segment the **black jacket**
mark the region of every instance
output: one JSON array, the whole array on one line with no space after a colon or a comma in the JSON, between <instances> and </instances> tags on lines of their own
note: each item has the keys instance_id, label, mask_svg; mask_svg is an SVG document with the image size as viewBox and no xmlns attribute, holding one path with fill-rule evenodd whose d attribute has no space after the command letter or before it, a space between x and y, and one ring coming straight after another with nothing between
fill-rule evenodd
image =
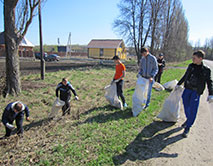
<instances>
[{"instance_id":1,"label":"black jacket","mask_svg":"<svg viewBox=\"0 0 213 166\"><path fill-rule=\"evenodd\" d=\"M158 73L162 73L163 71L164 66L165 68L165 62L164 58L162 59L158 58L157 60L158 64ZM159 63L162 63L162 65L159 65Z\"/></svg>"},{"instance_id":2,"label":"black jacket","mask_svg":"<svg viewBox=\"0 0 213 166\"><path fill-rule=\"evenodd\" d=\"M203 94L203 92L205 88L206 83L207 83L209 94L209 95L213 95L213 82L211 78L211 70L206 66L202 63L201 65L197 65L192 63L188 66L187 70L184 75L178 83L178 85L181 85L184 81L184 86L185 88L197 91L197 92L199 95Z\"/></svg>"},{"instance_id":3,"label":"black jacket","mask_svg":"<svg viewBox=\"0 0 213 166\"><path fill-rule=\"evenodd\" d=\"M27 106L20 102L22 105L22 111L19 113L15 113L13 107L14 109L14 105L18 102L11 102L13 103L9 103L4 110L2 117L2 121L5 126L7 124L5 123L10 123L14 121L17 117L21 117L24 118L24 112L26 113L26 117L29 117L29 110Z\"/></svg>"},{"instance_id":4,"label":"black jacket","mask_svg":"<svg viewBox=\"0 0 213 166\"><path fill-rule=\"evenodd\" d=\"M66 86L61 82L62 83L59 83L56 89L56 95L58 98L58 93L60 90L60 100L61 100L65 101L70 100L71 94L70 90L72 91L75 96L77 96L76 92L75 91L75 90L72 85L68 82Z\"/></svg>"}]
</instances>

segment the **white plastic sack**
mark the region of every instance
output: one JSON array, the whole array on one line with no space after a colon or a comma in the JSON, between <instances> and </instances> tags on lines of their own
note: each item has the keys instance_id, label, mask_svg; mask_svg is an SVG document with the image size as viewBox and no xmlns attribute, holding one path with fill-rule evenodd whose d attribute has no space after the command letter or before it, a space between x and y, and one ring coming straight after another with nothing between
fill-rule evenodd
<instances>
[{"instance_id":1,"label":"white plastic sack","mask_svg":"<svg viewBox=\"0 0 213 166\"><path fill-rule=\"evenodd\" d=\"M63 101L58 98L54 101L50 114L49 113L49 118L51 118L55 117L60 109L64 106L65 102Z\"/></svg>"},{"instance_id":2,"label":"white plastic sack","mask_svg":"<svg viewBox=\"0 0 213 166\"><path fill-rule=\"evenodd\" d=\"M172 80L174 81L170 81L164 84L163 85L164 88L168 90L174 90L176 85L177 85L178 81L176 80Z\"/></svg>"},{"instance_id":3,"label":"white plastic sack","mask_svg":"<svg viewBox=\"0 0 213 166\"><path fill-rule=\"evenodd\" d=\"M153 88L158 91L162 91L166 89L160 84L161 83L156 82L153 84Z\"/></svg>"},{"instance_id":4,"label":"white plastic sack","mask_svg":"<svg viewBox=\"0 0 213 166\"><path fill-rule=\"evenodd\" d=\"M117 89L115 81L113 84L112 82L112 84L105 87L105 96L106 100L110 103L110 105L115 107L117 108L121 108L119 109L123 110L123 106L121 101L119 99L117 95Z\"/></svg>"},{"instance_id":5,"label":"white plastic sack","mask_svg":"<svg viewBox=\"0 0 213 166\"><path fill-rule=\"evenodd\" d=\"M211 117L211 122L213 126L213 103L208 103L209 108L210 112L210 117L211 115L210 119Z\"/></svg>"},{"instance_id":6,"label":"white plastic sack","mask_svg":"<svg viewBox=\"0 0 213 166\"><path fill-rule=\"evenodd\" d=\"M149 80L141 77L142 76L139 76L136 83L136 87L134 93L132 97L132 103L133 107L132 109L133 115L134 117L138 115L145 107L147 100L148 91L149 85Z\"/></svg>"},{"instance_id":7,"label":"white plastic sack","mask_svg":"<svg viewBox=\"0 0 213 166\"><path fill-rule=\"evenodd\" d=\"M181 85L177 90L172 91L168 98L165 100L162 111L161 111L157 117L163 120L163 121L172 122L177 122L178 118L179 120L180 115L181 99L182 94L184 89Z\"/></svg>"}]
</instances>

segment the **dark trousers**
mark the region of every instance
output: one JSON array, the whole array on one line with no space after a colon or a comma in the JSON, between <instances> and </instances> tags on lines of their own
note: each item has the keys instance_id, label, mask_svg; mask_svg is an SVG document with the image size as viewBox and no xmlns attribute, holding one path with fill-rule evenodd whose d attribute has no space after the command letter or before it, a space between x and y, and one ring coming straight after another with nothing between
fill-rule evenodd
<instances>
[{"instance_id":1,"label":"dark trousers","mask_svg":"<svg viewBox=\"0 0 213 166\"><path fill-rule=\"evenodd\" d=\"M23 125L22 127L24 117L22 116L18 116L15 118L17 129L17 133L18 135L23 134ZM6 132L5 136L8 137L11 135L12 131L12 130L6 127L5 126ZM9 124L13 124L13 121L10 121Z\"/></svg>"},{"instance_id":2,"label":"dark trousers","mask_svg":"<svg viewBox=\"0 0 213 166\"><path fill-rule=\"evenodd\" d=\"M185 114L186 116L186 127L189 128L192 126L196 118L197 113L199 104L200 95L198 95L196 91L188 89L185 89L182 95L183 102Z\"/></svg>"},{"instance_id":3,"label":"dark trousers","mask_svg":"<svg viewBox=\"0 0 213 166\"><path fill-rule=\"evenodd\" d=\"M62 111L63 111L62 115L63 117L66 113L70 114L70 99L68 100L63 101L65 102L64 106L62 107Z\"/></svg>"},{"instance_id":4,"label":"dark trousers","mask_svg":"<svg viewBox=\"0 0 213 166\"><path fill-rule=\"evenodd\" d=\"M125 104L125 98L123 94L123 85L124 81L123 80L119 80L121 81L116 82L117 90L117 96L121 98L123 105Z\"/></svg>"},{"instance_id":5,"label":"dark trousers","mask_svg":"<svg viewBox=\"0 0 213 166\"><path fill-rule=\"evenodd\" d=\"M162 72L158 72L156 76L155 77L155 82L156 80L159 84L161 80L161 78Z\"/></svg>"}]
</instances>

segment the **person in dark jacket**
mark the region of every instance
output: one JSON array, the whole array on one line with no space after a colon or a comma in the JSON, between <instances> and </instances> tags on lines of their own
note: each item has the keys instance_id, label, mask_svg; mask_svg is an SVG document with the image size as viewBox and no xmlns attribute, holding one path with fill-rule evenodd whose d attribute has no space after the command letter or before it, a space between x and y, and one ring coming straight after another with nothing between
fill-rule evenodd
<instances>
[{"instance_id":1,"label":"person in dark jacket","mask_svg":"<svg viewBox=\"0 0 213 166\"><path fill-rule=\"evenodd\" d=\"M160 55L159 53L159 56L157 60L158 64L158 72L156 76L155 77L155 82L156 80L159 84L161 80L161 76L163 72L163 70L165 66L164 54L163 56L162 52Z\"/></svg>"},{"instance_id":2,"label":"person in dark jacket","mask_svg":"<svg viewBox=\"0 0 213 166\"><path fill-rule=\"evenodd\" d=\"M72 91L72 92L75 96L75 99L78 100L78 98L77 94L75 90L71 84L68 80L67 78L63 78L62 81L63 82L61 82L57 85L56 92L56 97L59 97L60 99L61 100L65 102L65 104L62 108L63 113L62 115L63 117L66 113L70 114L70 107L71 93L70 91ZM58 92L59 93L60 91L60 97L59 96Z\"/></svg>"},{"instance_id":3,"label":"person in dark jacket","mask_svg":"<svg viewBox=\"0 0 213 166\"><path fill-rule=\"evenodd\" d=\"M193 63L189 64L189 65L186 72L179 82L178 83L176 87L176 90L184 81L184 85L185 89L182 95L183 102L185 114L186 116L186 121L181 125L184 129L184 131L182 135L183 137L187 137L191 127L195 121L199 104L200 95L202 95L205 88L206 83L208 88L209 93L208 100L213 98L213 82L211 78L211 71L208 67L204 65L202 61L204 57L205 53L201 50L200 50L193 53Z\"/></svg>"},{"instance_id":4,"label":"person in dark jacket","mask_svg":"<svg viewBox=\"0 0 213 166\"><path fill-rule=\"evenodd\" d=\"M13 126L13 122L15 119L17 128L17 133L18 135L22 135L23 133L23 125L22 127L24 116L24 112L26 115L26 120L28 121L30 120L29 115L29 111L28 107L21 102L20 101L16 101L16 102L9 103L4 110L3 114L2 115L2 123L4 124L6 131L5 137L9 137L10 136L12 131L15 127Z\"/></svg>"}]
</instances>

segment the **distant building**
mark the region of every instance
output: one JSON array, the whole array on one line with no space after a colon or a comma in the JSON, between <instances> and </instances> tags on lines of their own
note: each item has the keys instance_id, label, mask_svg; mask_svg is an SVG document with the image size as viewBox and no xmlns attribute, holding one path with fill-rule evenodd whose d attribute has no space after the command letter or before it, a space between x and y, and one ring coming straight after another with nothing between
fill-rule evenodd
<instances>
[{"instance_id":1,"label":"distant building","mask_svg":"<svg viewBox=\"0 0 213 166\"><path fill-rule=\"evenodd\" d=\"M18 52L20 57L31 57L35 56L32 54L34 53L33 50L34 45L28 40L27 41L26 37L24 37L21 42L19 46L19 52ZM0 35L0 56L5 56L5 45L4 32L1 32Z\"/></svg>"},{"instance_id":2,"label":"distant building","mask_svg":"<svg viewBox=\"0 0 213 166\"><path fill-rule=\"evenodd\" d=\"M120 57L122 59L126 59L126 49L123 40L119 39L104 39L102 40L94 39L90 41L87 47L88 49L88 57L102 59L112 59L112 57L116 55Z\"/></svg>"}]
</instances>

